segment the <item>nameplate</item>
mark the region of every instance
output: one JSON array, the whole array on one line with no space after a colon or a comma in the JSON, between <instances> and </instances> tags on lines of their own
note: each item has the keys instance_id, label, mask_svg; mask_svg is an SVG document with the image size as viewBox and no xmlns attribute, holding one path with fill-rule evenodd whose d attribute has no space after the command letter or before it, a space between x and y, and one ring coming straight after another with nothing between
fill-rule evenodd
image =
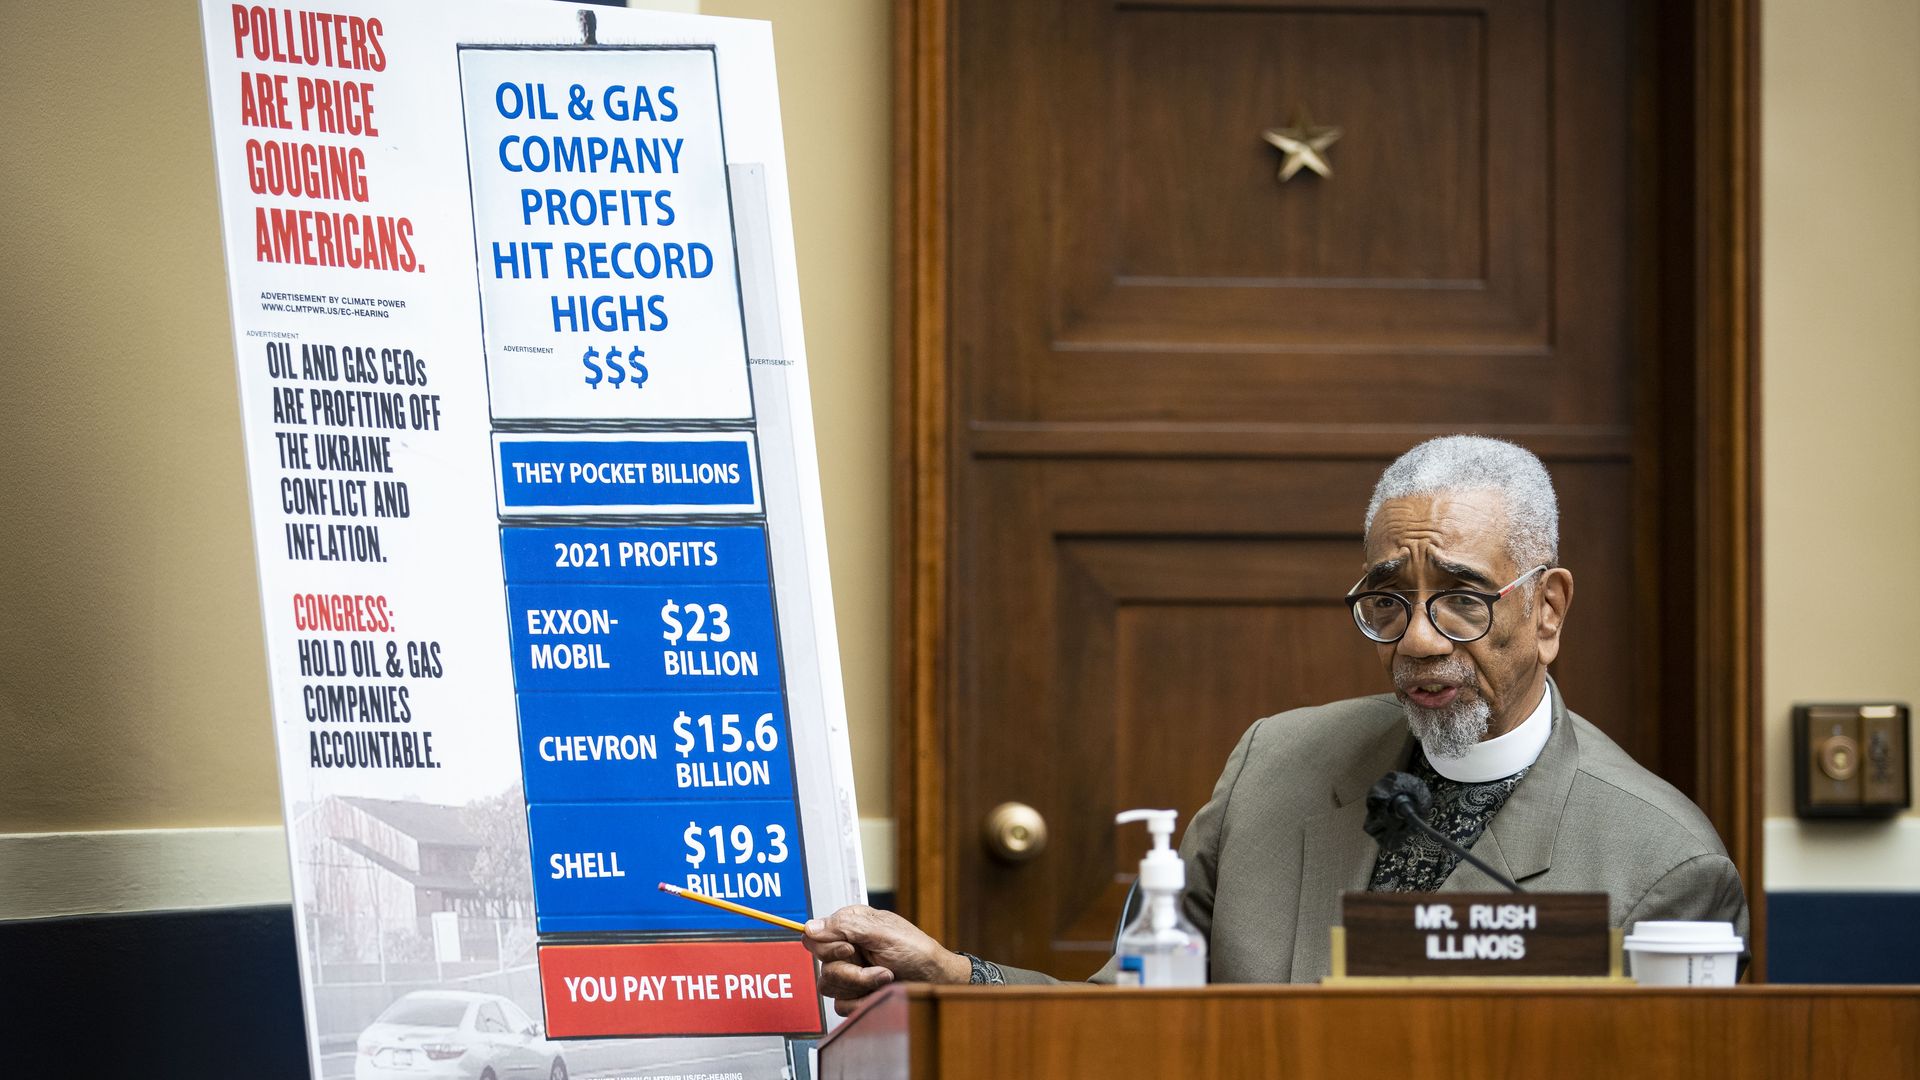
<instances>
[{"instance_id":1,"label":"nameplate","mask_svg":"<svg viewBox=\"0 0 1920 1080\"><path fill-rule=\"evenodd\" d=\"M1333 978L1581 977L1604 978L1620 976L1618 945L1608 923L1608 898L1606 893L1386 893L1348 892L1342 897L1343 926L1335 928Z\"/></svg>"}]
</instances>

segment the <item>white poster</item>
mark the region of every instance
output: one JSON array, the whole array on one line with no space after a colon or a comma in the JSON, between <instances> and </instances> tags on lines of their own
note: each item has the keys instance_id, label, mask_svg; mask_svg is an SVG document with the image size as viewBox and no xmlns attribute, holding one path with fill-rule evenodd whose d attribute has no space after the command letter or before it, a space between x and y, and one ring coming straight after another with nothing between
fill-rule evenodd
<instances>
[{"instance_id":1,"label":"white poster","mask_svg":"<svg viewBox=\"0 0 1920 1080\"><path fill-rule=\"evenodd\" d=\"M475 46L460 50L483 307L482 316L493 416L503 420L746 420L752 417L714 48L510 49Z\"/></svg>"},{"instance_id":2,"label":"white poster","mask_svg":"<svg viewBox=\"0 0 1920 1080\"><path fill-rule=\"evenodd\" d=\"M203 1L212 114L266 637L314 1076L784 1077L805 1060L789 1044L825 1030L813 965L788 923L864 898L802 337L771 40L765 23L528 3L376 2L314 10ZM661 890L661 884L754 909L773 923Z\"/></svg>"}]
</instances>

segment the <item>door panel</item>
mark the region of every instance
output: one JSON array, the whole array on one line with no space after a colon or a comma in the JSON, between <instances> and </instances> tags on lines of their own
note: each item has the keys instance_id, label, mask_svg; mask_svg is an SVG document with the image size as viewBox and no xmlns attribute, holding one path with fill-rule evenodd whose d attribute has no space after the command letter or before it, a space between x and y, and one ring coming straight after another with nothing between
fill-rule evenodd
<instances>
[{"instance_id":1,"label":"door panel","mask_svg":"<svg viewBox=\"0 0 1920 1080\"><path fill-rule=\"evenodd\" d=\"M1382 467L1421 438L1462 429L1514 438L1544 456L1562 491L1564 560L1579 581L1560 678L1571 704L1657 768L1656 678L1658 474L1642 400L1639 294L1630 13L1625 5L1573 0L1264 3L954 0L950 166L951 559L946 575L947 789L943 835L956 946L1078 978L1102 962L1144 835L1115 836L1113 813L1136 806L1176 806L1189 821L1244 728L1264 714L1387 689L1374 649L1352 628L1340 598L1358 574L1363 507ZM1260 137L1302 109L1345 132L1326 152L1334 175L1276 180L1282 156ZM987 810L1011 799L1039 808L1053 836L1043 856L1015 866L995 861L979 839Z\"/></svg>"},{"instance_id":2,"label":"door panel","mask_svg":"<svg viewBox=\"0 0 1920 1080\"><path fill-rule=\"evenodd\" d=\"M1624 18L1575 13L1556 46L1549 3L1506 0L1439 10L1390 5L1111 5L1083 2L1041 5L962 3L959 66L970 87L956 109L954 340L966 420L1273 421L1624 425L1628 420L1625 290L1626 76L1619 54ZM1302 106L1346 133L1327 151L1335 175L1276 181L1281 155L1260 137Z\"/></svg>"},{"instance_id":3,"label":"door panel","mask_svg":"<svg viewBox=\"0 0 1920 1080\"><path fill-rule=\"evenodd\" d=\"M1133 289L1202 284L1202 278L1254 288L1485 289L1489 275L1488 171L1482 125L1488 114L1485 21L1472 11L1382 13L1245 9L1201 12L1125 7L1116 14L1115 196L1120 211L1113 233L1118 283ZM1338 160L1337 184L1300 183L1298 197L1275 201L1276 154L1258 133L1291 121L1276 102L1341 104L1340 122L1354 127L1328 154ZM1539 87L1502 86L1504 108L1524 115L1537 145L1545 113ZM1492 185L1505 195L1524 182L1512 152L1504 149ZM1527 261L1544 266L1545 252L1536 243ZM1530 195L1539 211L1541 185L1532 182ZM1498 117L1509 127L1519 116Z\"/></svg>"}]
</instances>

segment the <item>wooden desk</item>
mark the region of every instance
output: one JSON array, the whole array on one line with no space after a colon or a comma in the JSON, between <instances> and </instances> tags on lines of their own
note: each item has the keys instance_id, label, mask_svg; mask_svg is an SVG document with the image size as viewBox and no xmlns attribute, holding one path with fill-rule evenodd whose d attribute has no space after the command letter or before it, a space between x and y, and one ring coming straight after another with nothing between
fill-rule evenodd
<instances>
[{"instance_id":1,"label":"wooden desk","mask_svg":"<svg viewBox=\"0 0 1920 1080\"><path fill-rule=\"evenodd\" d=\"M1430 988L1225 986L1193 991L1123 990L1099 987L943 987L891 986L822 1043L819 1067L824 1080L973 1080L977 1078L1259 1078L1280 1077L1400 1080L1506 1078L1641 1080L1645 1078L1796 1077L1824 1080L1900 1077L1920 1079L1920 987L1757 986L1717 990L1613 988Z\"/></svg>"}]
</instances>

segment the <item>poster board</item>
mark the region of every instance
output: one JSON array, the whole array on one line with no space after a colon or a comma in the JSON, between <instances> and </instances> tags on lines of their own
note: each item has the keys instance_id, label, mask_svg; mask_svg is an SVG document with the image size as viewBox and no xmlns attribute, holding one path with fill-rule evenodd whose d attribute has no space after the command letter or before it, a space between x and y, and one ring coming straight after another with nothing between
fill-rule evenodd
<instances>
[{"instance_id":1,"label":"poster board","mask_svg":"<svg viewBox=\"0 0 1920 1080\"><path fill-rule=\"evenodd\" d=\"M374 1L310 8L202 1L215 152L310 1052L315 1077L389 1075L447 1060L508 1076L789 1076L789 1043L825 1030L812 964L795 933L659 892L664 881L798 920L864 898L769 26L757 22L531 3Z\"/></svg>"}]
</instances>

